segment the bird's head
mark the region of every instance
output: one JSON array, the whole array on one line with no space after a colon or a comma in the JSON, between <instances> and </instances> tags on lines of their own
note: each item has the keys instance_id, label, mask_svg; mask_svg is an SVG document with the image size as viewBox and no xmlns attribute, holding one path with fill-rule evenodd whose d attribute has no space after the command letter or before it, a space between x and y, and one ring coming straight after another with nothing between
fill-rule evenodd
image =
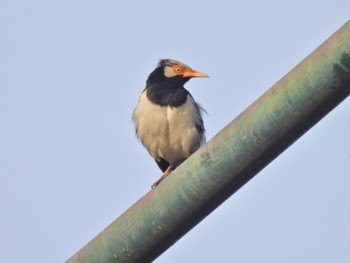
<instances>
[{"instance_id":1,"label":"bird's head","mask_svg":"<svg viewBox=\"0 0 350 263\"><path fill-rule=\"evenodd\" d=\"M152 72L148 78L147 83L149 85L157 83L165 83L163 82L171 83L175 85L182 85L186 83L190 78L197 77L209 77L208 75L191 69L190 67L176 60L168 59L161 59L156 69Z\"/></svg>"}]
</instances>

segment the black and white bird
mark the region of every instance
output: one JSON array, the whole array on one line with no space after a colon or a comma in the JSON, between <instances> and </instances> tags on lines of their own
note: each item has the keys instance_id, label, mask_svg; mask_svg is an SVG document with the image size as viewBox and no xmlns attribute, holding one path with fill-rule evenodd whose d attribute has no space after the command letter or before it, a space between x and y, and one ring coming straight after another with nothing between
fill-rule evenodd
<instances>
[{"instance_id":1,"label":"black and white bird","mask_svg":"<svg viewBox=\"0 0 350 263\"><path fill-rule=\"evenodd\" d=\"M184 84L191 78L196 77L209 77L206 74L193 70L186 65L178 61L170 59L162 59L146 81L146 86L141 94L137 105L133 112L133 119L135 126L137 136L141 141L164 174L152 185L152 189L159 184L166 176L186 159L202 145L205 141L205 131L201 114L202 109L195 101L189 92L184 88Z\"/></svg>"}]
</instances>

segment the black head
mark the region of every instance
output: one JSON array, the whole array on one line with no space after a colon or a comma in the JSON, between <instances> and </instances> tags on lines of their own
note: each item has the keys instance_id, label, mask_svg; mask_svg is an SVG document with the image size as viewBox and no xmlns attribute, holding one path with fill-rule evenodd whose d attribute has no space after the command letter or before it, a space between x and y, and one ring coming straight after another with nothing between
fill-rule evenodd
<instances>
[{"instance_id":1,"label":"black head","mask_svg":"<svg viewBox=\"0 0 350 263\"><path fill-rule=\"evenodd\" d=\"M151 101L157 104L162 105L178 106L185 102L187 97L188 91L183 88L183 86L190 78L197 77L209 77L206 74L193 70L188 66L178 61L170 59L162 59L159 63L156 68L149 76L146 82L147 95Z\"/></svg>"},{"instance_id":2,"label":"black head","mask_svg":"<svg viewBox=\"0 0 350 263\"><path fill-rule=\"evenodd\" d=\"M161 82L163 83L167 83L171 85L178 86L182 87L190 78L197 77L209 77L206 74L193 70L188 66L176 60L168 59L161 59L156 68L149 76L146 83L149 85L156 84Z\"/></svg>"}]
</instances>

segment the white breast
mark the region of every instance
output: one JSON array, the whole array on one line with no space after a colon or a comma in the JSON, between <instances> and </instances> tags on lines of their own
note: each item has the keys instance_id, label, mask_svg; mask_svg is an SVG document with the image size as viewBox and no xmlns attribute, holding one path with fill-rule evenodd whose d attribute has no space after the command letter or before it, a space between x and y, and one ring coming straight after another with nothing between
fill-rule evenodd
<instances>
[{"instance_id":1,"label":"white breast","mask_svg":"<svg viewBox=\"0 0 350 263\"><path fill-rule=\"evenodd\" d=\"M192 97L188 95L185 103L179 107L161 106L154 104L147 97L145 90L141 95L138 104L133 113L133 118L137 131L137 135L149 152L153 158L161 157L170 163L177 165L190 156L194 151L198 149L201 144L203 137L203 135L199 133L196 127L201 122L201 117L199 112Z\"/></svg>"}]
</instances>

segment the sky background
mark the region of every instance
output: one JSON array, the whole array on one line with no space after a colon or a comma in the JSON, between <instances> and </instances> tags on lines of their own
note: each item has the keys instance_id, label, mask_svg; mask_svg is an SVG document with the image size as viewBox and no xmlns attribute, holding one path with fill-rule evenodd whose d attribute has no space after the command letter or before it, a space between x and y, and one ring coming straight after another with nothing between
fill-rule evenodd
<instances>
[{"instance_id":1,"label":"sky background","mask_svg":"<svg viewBox=\"0 0 350 263\"><path fill-rule=\"evenodd\" d=\"M151 185L161 174L153 160L135 137L131 116L147 77L161 58L177 59L200 71L210 75L210 79L193 79L185 86L209 113L204 118L208 140L323 42L349 19L350 0L314 1L297 0L289 1L134 1L38 1L2 0L0 4L0 248L1 262L62 262L68 259L148 191ZM192 262L328 262L349 263L350 257L350 100L347 99L254 178L155 261L159 263Z\"/></svg>"}]
</instances>

